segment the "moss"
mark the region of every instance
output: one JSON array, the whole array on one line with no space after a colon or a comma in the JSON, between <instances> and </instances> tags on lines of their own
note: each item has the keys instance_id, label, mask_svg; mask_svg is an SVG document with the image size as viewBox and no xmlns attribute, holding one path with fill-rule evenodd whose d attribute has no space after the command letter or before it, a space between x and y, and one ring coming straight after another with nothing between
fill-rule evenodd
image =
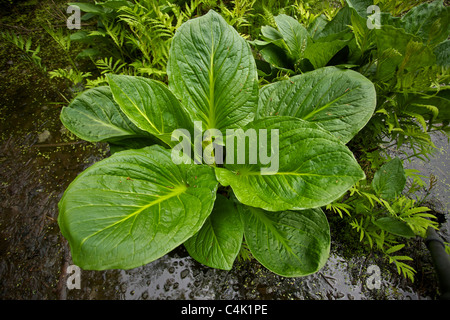
<instances>
[{"instance_id":1,"label":"moss","mask_svg":"<svg viewBox=\"0 0 450 320\"><path fill-rule=\"evenodd\" d=\"M69 60L67 56L56 43L52 37L42 27L47 24L56 28L63 28L64 32L66 19L65 10L67 6L67 1L55 0L53 1L28 1L16 3L0 18L0 22L4 32L12 32L27 39L31 39L31 49L41 48L38 55L41 59L41 64L46 67L48 71L69 66ZM64 82L50 79L49 74L40 68L32 62L26 60L22 51L0 36L0 64L1 68L0 77L2 88L0 92L0 105L10 107L22 105L28 97L45 97L50 101L65 101L61 95L70 97L72 93ZM70 55L73 60L81 48L77 43L72 42Z\"/></svg>"},{"instance_id":2,"label":"moss","mask_svg":"<svg viewBox=\"0 0 450 320\"><path fill-rule=\"evenodd\" d=\"M338 251L340 255L346 258L358 257L370 254L371 250L365 245L359 241L359 235L351 226L347 220L345 216L342 218L333 212L325 211L330 227L330 231L332 243L332 250Z\"/></svg>"}]
</instances>

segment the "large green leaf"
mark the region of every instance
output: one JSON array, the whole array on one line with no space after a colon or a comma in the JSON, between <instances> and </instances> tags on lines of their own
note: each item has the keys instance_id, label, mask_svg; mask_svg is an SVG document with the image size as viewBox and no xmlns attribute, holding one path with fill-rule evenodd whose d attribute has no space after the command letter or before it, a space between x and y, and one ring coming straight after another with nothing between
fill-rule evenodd
<instances>
[{"instance_id":1,"label":"large green leaf","mask_svg":"<svg viewBox=\"0 0 450 320\"><path fill-rule=\"evenodd\" d=\"M288 80L279 81L265 86L261 89L256 118L274 115L291 116L317 123L341 140L346 143L362 128L366 125L373 113L376 105L376 94L374 86L368 79L355 71L339 69L335 67L326 67L293 77Z\"/></svg>"},{"instance_id":2,"label":"large green leaf","mask_svg":"<svg viewBox=\"0 0 450 320\"><path fill-rule=\"evenodd\" d=\"M324 14L321 14L315 18L307 27L309 33L311 38L315 39L316 34L319 34L326 25L328 22L328 20Z\"/></svg>"},{"instance_id":3,"label":"large green leaf","mask_svg":"<svg viewBox=\"0 0 450 320\"><path fill-rule=\"evenodd\" d=\"M252 120L258 97L258 82L256 65L249 44L218 14L211 10L208 14L188 21L178 28L172 41L167 69L170 87L180 100L194 120L202 121L204 130L214 128L222 131L227 128L233 128L242 126Z\"/></svg>"},{"instance_id":4,"label":"large green leaf","mask_svg":"<svg viewBox=\"0 0 450 320\"><path fill-rule=\"evenodd\" d=\"M261 27L261 35L263 40L264 38L264 41L257 41L255 44L263 45L268 43L272 43L283 49L289 50L281 32L274 28L266 25Z\"/></svg>"},{"instance_id":5,"label":"large green leaf","mask_svg":"<svg viewBox=\"0 0 450 320\"><path fill-rule=\"evenodd\" d=\"M170 146L175 145L171 140L171 133L177 129L183 129L192 130L192 123L175 96L163 83L142 77L133 76L108 74L107 78L109 83L114 97L121 109L136 126L150 133Z\"/></svg>"},{"instance_id":6,"label":"large green leaf","mask_svg":"<svg viewBox=\"0 0 450 320\"><path fill-rule=\"evenodd\" d=\"M302 25L295 19L291 17L284 14L279 15L274 17L275 21L280 32L287 45L290 54L295 60L300 59L309 41L309 34L306 28Z\"/></svg>"},{"instance_id":7,"label":"large green leaf","mask_svg":"<svg viewBox=\"0 0 450 320\"><path fill-rule=\"evenodd\" d=\"M330 232L327 219L321 208L298 211L269 212L258 208L242 206L241 216L244 222L244 233L246 242L253 256L266 268L279 275L287 277L297 277L312 274L322 268L328 259L330 247Z\"/></svg>"},{"instance_id":8,"label":"large green leaf","mask_svg":"<svg viewBox=\"0 0 450 320\"><path fill-rule=\"evenodd\" d=\"M399 158L395 158L384 165L375 173L372 183L372 185L377 195L385 199L392 199L401 194L405 186L406 180L406 175L403 166L402 162Z\"/></svg>"},{"instance_id":9,"label":"large green leaf","mask_svg":"<svg viewBox=\"0 0 450 320\"><path fill-rule=\"evenodd\" d=\"M62 108L60 119L66 128L77 136L84 140L92 142L106 141L113 142L129 138L151 138L150 134L136 127L120 109L114 100L109 87L104 86L87 90L78 96L67 106Z\"/></svg>"},{"instance_id":10,"label":"large green leaf","mask_svg":"<svg viewBox=\"0 0 450 320\"><path fill-rule=\"evenodd\" d=\"M354 36L357 49L355 53L357 57L361 59L363 54L368 50L369 50L374 46L375 42L374 34L373 29L367 27L367 18L362 17L354 11L353 11L351 15L351 26L352 32Z\"/></svg>"},{"instance_id":11,"label":"large green leaf","mask_svg":"<svg viewBox=\"0 0 450 320\"><path fill-rule=\"evenodd\" d=\"M119 141L109 142L109 144L110 154L114 154L115 152L127 150L132 149L140 149L149 146L157 144L164 146L166 146L166 144L161 142L161 141L156 138L152 136L151 135L149 140L149 138L136 138L124 139Z\"/></svg>"},{"instance_id":12,"label":"large green leaf","mask_svg":"<svg viewBox=\"0 0 450 320\"><path fill-rule=\"evenodd\" d=\"M315 69L321 68L326 66L328 62L332 59L334 55L340 51L349 42L346 40L342 40L338 39L331 41L323 41L311 42L305 49L303 57L307 59L311 62Z\"/></svg>"},{"instance_id":13,"label":"large green leaf","mask_svg":"<svg viewBox=\"0 0 450 320\"><path fill-rule=\"evenodd\" d=\"M58 222L62 233L69 242L74 263L85 269L130 269L150 262L169 252L199 231L212 209L216 197L217 183L212 169L204 165L175 165L171 160L170 151L158 146L153 146L142 149L118 152L110 157L95 164L79 175L68 187L59 203L59 213Z\"/></svg>"},{"instance_id":14,"label":"large green leaf","mask_svg":"<svg viewBox=\"0 0 450 320\"><path fill-rule=\"evenodd\" d=\"M231 269L236 258L240 250L243 238L243 226L238 212L233 202L222 195L218 194L216 200L212 213L210 214L200 231L184 243L189 254L195 259L205 265L215 268L227 270Z\"/></svg>"},{"instance_id":15,"label":"large green leaf","mask_svg":"<svg viewBox=\"0 0 450 320\"><path fill-rule=\"evenodd\" d=\"M359 166L350 150L329 132L321 128L317 124L291 117L269 117L254 121L245 127L241 134L235 133L242 138L244 134L254 132L259 136L258 142L251 141L245 152L245 164L238 164L244 162L239 160L239 142L235 143L234 164L230 160L233 153L227 139L227 161L223 168L216 168L216 176L220 183L225 186L230 185L239 201L244 204L265 209L270 211L293 210L298 210L323 206L333 201L342 195L356 182L366 176ZM249 164L250 144L254 148L259 145L259 157L257 163ZM270 161L261 161L264 153L267 157L271 157ZM267 129L267 140L260 134ZM277 143L274 137L277 129L279 137ZM271 156L266 155L271 152Z\"/></svg>"},{"instance_id":16,"label":"large green leaf","mask_svg":"<svg viewBox=\"0 0 450 320\"><path fill-rule=\"evenodd\" d=\"M367 18L368 14L368 7L374 4L372 0L345 0L346 4L347 2L348 7L353 8L357 14L364 18Z\"/></svg>"},{"instance_id":17,"label":"large green leaf","mask_svg":"<svg viewBox=\"0 0 450 320\"><path fill-rule=\"evenodd\" d=\"M349 25L351 25L351 17L353 9L348 6L346 6L341 9L338 12L333 18L333 19L326 24L320 32L315 33L314 39L318 39L326 37L341 37L344 33L348 33L350 30Z\"/></svg>"},{"instance_id":18,"label":"large green leaf","mask_svg":"<svg viewBox=\"0 0 450 320\"><path fill-rule=\"evenodd\" d=\"M266 61L273 66L284 71L288 73L293 72L294 66L294 61L288 55L287 51L276 45L272 43L270 43L258 50L265 61Z\"/></svg>"}]
</instances>

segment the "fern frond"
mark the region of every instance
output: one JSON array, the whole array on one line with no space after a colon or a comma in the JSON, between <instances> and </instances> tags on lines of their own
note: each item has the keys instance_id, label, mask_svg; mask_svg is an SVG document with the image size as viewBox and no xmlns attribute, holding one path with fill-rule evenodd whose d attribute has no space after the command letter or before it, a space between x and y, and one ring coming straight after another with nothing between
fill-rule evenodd
<instances>
[{"instance_id":1,"label":"fern frond","mask_svg":"<svg viewBox=\"0 0 450 320\"><path fill-rule=\"evenodd\" d=\"M107 73L111 73L118 74L127 64L123 62L120 60L118 60L114 62L112 57L106 58L108 57L101 59L100 59L95 62L95 65L101 70L101 74L103 75Z\"/></svg>"},{"instance_id":2,"label":"fern frond","mask_svg":"<svg viewBox=\"0 0 450 320\"><path fill-rule=\"evenodd\" d=\"M93 75L89 72L84 72L72 69L67 70L65 69L59 68L49 72L50 77L51 79L56 78L62 78L66 79L70 81L76 85L83 82L85 78L86 78Z\"/></svg>"}]
</instances>

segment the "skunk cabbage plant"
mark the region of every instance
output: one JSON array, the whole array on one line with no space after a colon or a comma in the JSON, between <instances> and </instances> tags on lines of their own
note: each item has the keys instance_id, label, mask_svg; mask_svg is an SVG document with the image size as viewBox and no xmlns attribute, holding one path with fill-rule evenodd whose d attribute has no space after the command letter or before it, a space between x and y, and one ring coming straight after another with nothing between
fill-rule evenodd
<instances>
[{"instance_id":1,"label":"skunk cabbage plant","mask_svg":"<svg viewBox=\"0 0 450 320\"><path fill-rule=\"evenodd\" d=\"M188 21L178 28L172 42L167 69L169 85L143 77L108 74L108 86L87 89L61 111L61 121L74 135L91 142L109 142L112 156L91 165L71 183L60 200L58 222L62 233L69 242L74 263L84 269L129 269L150 263L183 244L193 259L211 267L230 271L244 240L255 259L274 273L289 277L304 276L318 271L327 261L330 248L330 232L327 219L321 208L340 197L365 175L346 144L368 121L374 112L376 97L373 84L358 73L333 67L325 67L259 88L255 59L249 45L218 13L211 11L205 15Z\"/></svg>"}]
</instances>

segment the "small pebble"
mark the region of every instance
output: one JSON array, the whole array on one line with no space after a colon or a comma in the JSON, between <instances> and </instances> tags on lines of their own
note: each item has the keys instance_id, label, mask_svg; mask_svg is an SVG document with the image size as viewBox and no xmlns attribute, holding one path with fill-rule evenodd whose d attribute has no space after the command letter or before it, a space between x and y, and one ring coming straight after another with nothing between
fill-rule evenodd
<instances>
[{"instance_id":1,"label":"small pebble","mask_svg":"<svg viewBox=\"0 0 450 320\"><path fill-rule=\"evenodd\" d=\"M180 275L181 279L182 279L186 278L189 274L189 270L187 269L183 269L185 270L182 270Z\"/></svg>"},{"instance_id":2,"label":"small pebble","mask_svg":"<svg viewBox=\"0 0 450 320\"><path fill-rule=\"evenodd\" d=\"M339 299L343 298L345 295L341 292L337 292L336 294L336 298Z\"/></svg>"}]
</instances>

